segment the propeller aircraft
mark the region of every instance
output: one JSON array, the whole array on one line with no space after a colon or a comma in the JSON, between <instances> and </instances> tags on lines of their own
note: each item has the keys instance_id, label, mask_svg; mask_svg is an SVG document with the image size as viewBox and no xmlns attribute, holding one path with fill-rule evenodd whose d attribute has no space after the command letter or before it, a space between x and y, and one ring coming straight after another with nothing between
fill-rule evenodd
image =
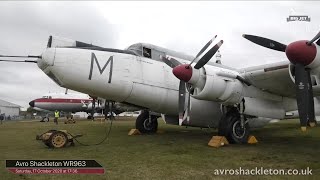
<instances>
[{"instance_id":1,"label":"propeller aircraft","mask_svg":"<svg viewBox=\"0 0 320 180\"><path fill-rule=\"evenodd\" d=\"M209 61L223 44L222 40L215 43L217 36L210 40L194 57L168 49L145 43L133 44L124 50L107 48L78 41L50 36L46 50L40 56L8 56L2 55L1 58L27 58L23 62L37 63L38 67L55 82L62 87L99 97L112 101L121 102L139 107L145 110L136 118L136 128L143 133L155 133L158 125L157 120L160 116L168 124L208 128L218 128L218 134L226 137L230 143L246 143L250 132L250 128L262 127L267 124L273 119L284 119L287 112L298 110L302 130L305 131L307 126L313 127L316 123L315 118L315 107L320 103L313 98L320 95L320 81L319 77L320 65L319 32L312 40L298 41L285 45L269 39L251 35L244 35L243 37L261 46L287 53L288 61L268 64L240 69L236 69ZM13 62L7 59L0 60Z\"/></svg>"}]
</instances>

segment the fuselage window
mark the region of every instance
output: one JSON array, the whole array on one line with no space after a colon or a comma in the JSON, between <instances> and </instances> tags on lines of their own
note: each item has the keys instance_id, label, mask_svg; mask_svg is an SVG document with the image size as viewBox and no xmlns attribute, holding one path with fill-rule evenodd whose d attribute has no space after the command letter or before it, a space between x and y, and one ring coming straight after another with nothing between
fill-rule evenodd
<instances>
[{"instance_id":1,"label":"fuselage window","mask_svg":"<svg viewBox=\"0 0 320 180\"><path fill-rule=\"evenodd\" d=\"M151 49L144 47L143 48L143 56L147 58L152 58L151 55Z\"/></svg>"}]
</instances>

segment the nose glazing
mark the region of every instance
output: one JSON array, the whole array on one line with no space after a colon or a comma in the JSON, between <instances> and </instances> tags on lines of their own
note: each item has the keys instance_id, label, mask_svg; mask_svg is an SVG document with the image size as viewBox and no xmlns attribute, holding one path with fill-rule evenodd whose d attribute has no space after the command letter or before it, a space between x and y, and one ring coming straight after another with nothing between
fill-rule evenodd
<instances>
[{"instance_id":1,"label":"nose glazing","mask_svg":"<svg viewBox=\"0 0 320 180\"><path fill-rule=\"evenodd\" d=\"M34 101L30 101L29 104L31 107L34 107L35 102Z\"/></svg>"}]
</instances>

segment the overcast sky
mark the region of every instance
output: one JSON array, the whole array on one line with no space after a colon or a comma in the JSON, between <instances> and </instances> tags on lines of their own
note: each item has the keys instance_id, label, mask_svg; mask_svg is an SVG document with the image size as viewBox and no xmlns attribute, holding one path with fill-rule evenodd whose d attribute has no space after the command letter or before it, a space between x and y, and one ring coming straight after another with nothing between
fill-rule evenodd
<instances>
[{"instance_id":1,"label":"overcast sky","mask_svg":"<svg viewBox=\"0 0 320 180\"><path fill-rule=\"evenodd\" d=\"M320 15L319 11L320 3L316 1L306 2L302 1L278 2L274 1L262 2L247 1L241 2L212 2L204 1L200 2L180 1L174 2L168 1L154 2L127 2L123 1L117 2L63 2L0 2L0 54L29 55L40 55L46 46L49 35L55 35L86 42L106 47L123 49L134 43L141 42L149 43L168 48L188 54L195 55L208 40L217 34L219 39L223 39L224 43L220 50L222 55L222 63L237 68L245 67L286 60L285 54L260 47L242 38L244 33L264 36L286 44L300 39L311 39L320 29ZM28 102L49 92L64 92L63 88L59 87L40 70L36 64L14 63L6 63L0 62L0 98L27 108ZM311 18L311 22L287 22L286 18L290 15L306 15Z\"/></svg>"}]
</instances>

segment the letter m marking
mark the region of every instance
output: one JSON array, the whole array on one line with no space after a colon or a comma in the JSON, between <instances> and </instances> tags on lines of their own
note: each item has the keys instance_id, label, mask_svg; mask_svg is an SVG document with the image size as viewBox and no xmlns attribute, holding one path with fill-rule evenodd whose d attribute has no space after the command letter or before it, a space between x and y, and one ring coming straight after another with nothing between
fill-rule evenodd
<instances>
[{"instance_id":1,"label":"letter m marking","mask_svg":"<svg viewBox=\"0 0 320 180\"><path fill-rule=\"evenodd\" d=\"M110 62L109 78L108 83L111 83L112 74L113 64L113 56L110 56L108 60L105 64L101 70L101 67L94 53L92 53L91 56L91 63L89 77L88 79L91 80L92 78L92 76L94 61L97 65L98 69L100 73L101 74L102 74Z\"/></svg>"}]
</instances>

